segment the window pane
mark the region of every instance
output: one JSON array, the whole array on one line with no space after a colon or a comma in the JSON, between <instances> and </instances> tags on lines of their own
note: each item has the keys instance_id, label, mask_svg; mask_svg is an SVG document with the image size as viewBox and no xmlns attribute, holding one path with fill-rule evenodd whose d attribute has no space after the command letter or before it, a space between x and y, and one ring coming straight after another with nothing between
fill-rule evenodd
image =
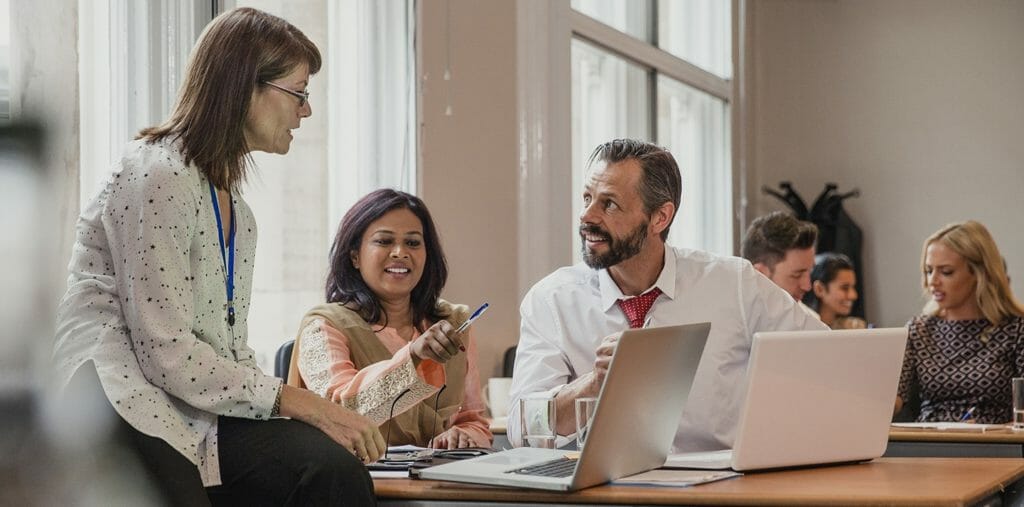
<instances>
[{"instance_id":1,"label":"window pane","mask_svg":"<svg viewBox=\"0 0 1024 507\"><path fill-rule=\"evenodd\" d=\"M652 2L648 0L572 0L571 4L573 9L613 28L646 42L653 42L652 31Z\"/></svg>"},{"instance_id":2,"label":"window pane","mask_svg":"<svg viewBox=\"0 0 1024 507\"><path fill-rule=\"evenodd\" d=\"M582 208L581 190L583 186L587 162L590 154L597 145L618 138L633 138L648 139L650 135L650 98L647 70L584 42L573 39L571 51L572 71L573 202L574 217ZM580 239L574 230L572 234L574 245L574 259L580 260Z\"/></svg>"},{"instance_id":3,"label":"window pane","mask_svg":"<svg viewBox=\"0 0 1024 507\"><path fill-rule=\"evenodd\" d=\"M701 249L724 255L732 255L732 182L730 148L729 108L723 101L670 78L657 76L658 113L658 143L671 150L680 167L683 184L681 205L670 231L669 242L676 246Z\"/></svg>"},{"instance_id":4,"label":"window pane","mask_svg":"<svg viewBox=\"0 0 1024 507\"><path fill-rule=\"evenodd\" d=\"M5 120L10 118L9 46L10 46L10 7L9 0L0 0L0 120Z\"/></svg>"},{"instance_id":5,"label":"window pane","mask_svg":"<svg viewBox=\"0 0 1024 507\"><path fill-rule=\"evenodd\" d=\"M720 0L658 0L658 44L660 48L721 77L728 79L732 77L731 16L731 2Z\"/></svg>"}]
</instances>

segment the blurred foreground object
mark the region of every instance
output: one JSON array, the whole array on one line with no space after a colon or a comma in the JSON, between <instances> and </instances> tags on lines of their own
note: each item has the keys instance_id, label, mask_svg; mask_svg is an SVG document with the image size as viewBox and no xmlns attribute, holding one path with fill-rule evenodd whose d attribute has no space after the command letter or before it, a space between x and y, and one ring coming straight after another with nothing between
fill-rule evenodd
<instances>
[{"instance_id":1,"label":"blurred foreground object","mask_svg":"<svg viewBox=\"0 0 1024 507\"><path fill-rule=\"evenodd\" d=\"M62 398L56 398L48 389L52 377L50 363L55 303L60 288L51 286L52 271L64 267L55 265L58 230L53 182L43 169L44 129L33 123L0 124L0 214L5 234L0 235L0 282L6 291L0 309L0 438L0 505L159 505L129 446L120 444L119 421L103 395L94 369L82 368Z\"/></svg>"}]
</instances>

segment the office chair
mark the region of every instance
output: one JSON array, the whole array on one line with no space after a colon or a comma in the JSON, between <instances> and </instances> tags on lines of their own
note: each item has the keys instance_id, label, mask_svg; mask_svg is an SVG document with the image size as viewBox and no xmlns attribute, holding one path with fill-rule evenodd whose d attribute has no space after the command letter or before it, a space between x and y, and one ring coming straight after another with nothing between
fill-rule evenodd
<instances>
[{"instance_id":1,"label":"office chair","mask_svg":"<svg viewBox=\"0 0 1024 507\"><path fill-rule=\"evenodd\" d=\"M275 356L275 362L274 375L287 381L292 353L294 346L294 340L289 340L280 346Z\"/></svg>"},{"instance_id":2,"label":"office chair","mask_svg":"<svg viewBox=\"0 0 1024 507\"><path fill-rule=\"evenodd\" d=\"M503 361L503 377L513 377L514 365L517 347L512 345L504 354Z\"/></svg>"}]
</instances>

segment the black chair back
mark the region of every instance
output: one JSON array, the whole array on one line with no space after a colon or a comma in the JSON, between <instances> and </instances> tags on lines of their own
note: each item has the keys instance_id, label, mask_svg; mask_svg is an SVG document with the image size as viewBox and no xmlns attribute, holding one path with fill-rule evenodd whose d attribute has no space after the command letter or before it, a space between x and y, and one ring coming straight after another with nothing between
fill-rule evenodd
<instances>
[{"instance_id":1,"label":"black chair back","mask_svg":"<svg viewBox=\"0 0 1024 507\"><path fill-rule=\"evenodd\" d=\"M513 377L514 365L517 347L512 345L504 354L503 363L503 377Z\"/></svg>"},{"instance_id":2,"label":"black chair back","mask_svg":"<svg viewBox=\"0 0 1024 507\"><path fill-rule=\"evenodd\" d=\"M293 348L294 348L294 340L289 340L283 344L276 353L275 358L275 376L287 380Z\"/></svg>"}]
</instances>

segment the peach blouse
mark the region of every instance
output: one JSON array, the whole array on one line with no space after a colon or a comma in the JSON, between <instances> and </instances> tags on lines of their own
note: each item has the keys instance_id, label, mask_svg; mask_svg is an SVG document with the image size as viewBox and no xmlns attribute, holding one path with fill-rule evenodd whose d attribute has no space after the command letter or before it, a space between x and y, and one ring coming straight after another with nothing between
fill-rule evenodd
<instances>
[{"instance_id":1,"label":"peach blouse","mask_svg":"<svg viewBox=\"0 0 1024 507\"><path fill-rule=\"evenodd\" d=\"M395 328L385 327L374 332L391 355L391 359L370 365L360 370L356 368L352 360L348 337L322 318L314 319L302 330L298 363L302 378L309 389L335 402L340 403L368 417L380 424L438 393L445 380L444 365L428 359L421 360L418 367L413 366L409 343L399 335ZM463 404L450 420L450 427L459 427L469 433L476 442L490 442L493 438L484 415L485 406L482 398L473 330L471 326L467 332L467 369ZM411 390L408 394L400 395L405 389ZM393 414L391 408L395 402Z\"/></svg>"}]
</instances>

